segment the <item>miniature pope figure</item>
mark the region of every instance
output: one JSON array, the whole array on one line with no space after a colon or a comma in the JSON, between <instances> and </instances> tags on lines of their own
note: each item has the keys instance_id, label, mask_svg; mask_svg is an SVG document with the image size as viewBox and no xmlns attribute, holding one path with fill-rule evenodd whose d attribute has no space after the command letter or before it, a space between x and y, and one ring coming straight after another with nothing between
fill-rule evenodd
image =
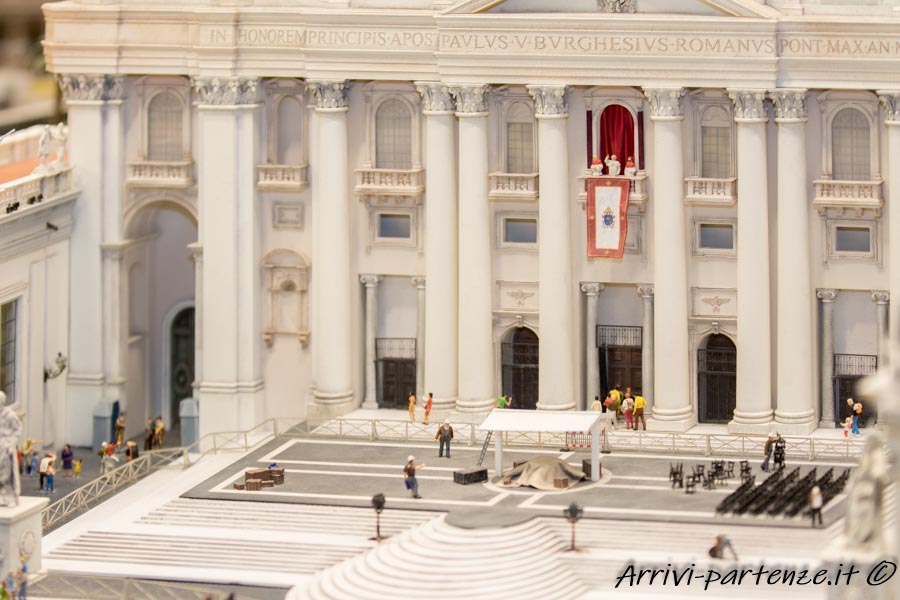
<instances>
[{"instance_id":1,"label":"miniature pope figure","mask_svg":"<svg viewBox=\"0 0 900 600\"><path fill-rule=\"evenodd\" d=\"M625 164L624 173L625 177L634 177L636 174L636 169L633 157L629 156Z\"/></svg>"},{"instance_id":2,"label":"miniature pope figure","mask_svg":"<svg viewBox=\"0 0 900 600\"><path fill-rule=\"evenodd\" d=\"M0 440L0 506L17 506L20 493L20 482L17 461L17 453L16 448L22 432L21 420L12 406L6 406L6 396L4 392L0 392Z\"/></svg>"},{"instance_id":3,"label":"miniature pope figure","mask_svg":"<svg viewBox=\"0 0 900 600\"><path fill-rule=\"evenodd\" d=\"M609 157L608 155L604 161L607 167L609 176L616 177L620 175L621 169L621 163L617 160L617 156L614 154Z\"/></svg>"},{"instance_id":4,"label":"miniature pope figure","mask_svg":"<svg viewBox=\"0 0 900 600\"><path fill-rule=\"evenodd\" d=\"M591 175L597 177L602 176L603 172L603 162L599 159L598 155L595 154L591 163L590 172L591 170Z\"/></svg>"}]
</instances>

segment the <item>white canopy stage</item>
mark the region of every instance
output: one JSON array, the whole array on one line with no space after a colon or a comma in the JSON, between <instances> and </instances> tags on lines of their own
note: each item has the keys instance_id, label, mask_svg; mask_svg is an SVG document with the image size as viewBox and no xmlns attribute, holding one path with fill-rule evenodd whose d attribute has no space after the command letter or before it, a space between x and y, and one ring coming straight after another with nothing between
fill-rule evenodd
<instances>
[{"instance_id":1,"label":"white canopy stage","mask_svg":"<svg viewBox=\"0 0 900 600\"><path fill-rule=\"evenodd\" d=\"M545 432L556 433L591 431L591 481L598 481L600 477L599 449L601 429L612 423L612 413L605 413L594 411L549 411L510 409L494 409L477 428L482 431L505 432ZM494 437L495 451L495 471L498 477L502 475L502 435L498 435Z\"/></svg>"}]
</instances>

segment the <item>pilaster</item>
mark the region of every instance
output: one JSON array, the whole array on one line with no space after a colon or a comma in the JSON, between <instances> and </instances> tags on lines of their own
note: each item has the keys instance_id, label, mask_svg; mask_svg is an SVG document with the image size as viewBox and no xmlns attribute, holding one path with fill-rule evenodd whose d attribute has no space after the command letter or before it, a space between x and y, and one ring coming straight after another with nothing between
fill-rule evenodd
<instances>
[{"instance_id":1,"label":"pilaster","mask_svg":"<svg viewBox=\"0 0 900 600\"><path fill-rule=\"evenodd\" d=\"M378 409L376 382L376 347L378 312L378 297L377 293L382 277L378 275L360 275L360 281L365 287L365 295L366 299L365 312L366 319L365 324L365 397L362 409Z\"/></svg>"},{"instance_id":2,"label":"pilaster","mask_svg":"<svg viewBox=\"0 0 900 600\"><path fill-rule=\"evenodd\" d=\"M425 349L426 321L427 310L426 305L426 279L423 277L412 277L410 281L413 286L416 290L417 306L416 349L416 397L421 401L424 396L424 370L426 359L424 355Z\"/></svg>"},{"instance_id":3,"label":"pilaster","mask_svg":"<svg viewBox=\"0 0 900 600\"><path fill-rule=\"evenodd\" d=\"M821 328L820 355L821 359L820 372L821 377L820 388L820 400L821 404L820 421L819 427L831 429L835 428L834 397L833 384L834 349L834 303L838 294L837 290L831 289L821 289L815 294L821 303Z\"/></svg>"},{"instance_id":4,"label":"pilaster","mask_svg":"<svg viewBox=\"0 0 900 600\"><path fill-rule=\"evenodd\" d=\"M654 387L654 371L653 367L654 345L654 288L650 285L641 285L636 288L637 295L642 299L643 308L642 313L642 393L647 403L645 412L650 413L653 407Z\"/></svg>"},{"instance_id":5,"label":"pilaster","mask_svg":"<svg viewBox=\"0 0 900 600\"><path fill-rule=\"evenodd\" d=\"M598 305L599 295L606 287L600 283L582 283L580 289L585 294L586 310L585 342L586 372L586 390L582 410L588 410L595 398L600 396L599 350L596 343L596 330L598 323Z\"/></svg>"}]
</instances>

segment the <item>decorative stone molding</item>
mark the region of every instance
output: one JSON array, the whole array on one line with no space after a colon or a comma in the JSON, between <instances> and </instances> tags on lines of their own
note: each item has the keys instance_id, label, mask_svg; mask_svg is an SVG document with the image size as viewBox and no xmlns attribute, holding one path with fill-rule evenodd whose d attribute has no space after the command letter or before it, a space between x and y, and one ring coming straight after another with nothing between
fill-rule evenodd
<instances>
[{"instance_id":1,"label":"decorative stone molding","mask_svg":"<svg viewBox=\"0 0 900 600\"><path fill-rule=\"evenodd\" d=\"M536 118L568 118L568 113L567 98L569 87L565 85L529 85L525 87L534 100Z\"/></svg>"},{"instance_id":2,"label":"decorative stone molding","mask_svg":"<svg viewBox=\"0 0 900 600\"><path fill-rule=\"evenodd\" d=\"M767 94L766 90L743 90L729 89L726 91L734 104L734 114L736 123L763 123L768 121L768 115L765 108L765 102Z\"/></svg>"},{"instance_id":3,"label":"decorative stone molding","mask_svg":"<svg viewBox=\"0 0 900 600\"><path fill-rule=\"evenodd\" d=\"M441 115L452 114L455 110L455 102L448 86L439 82L415 82L416 89L421 94L423 101L422 107L424 115Z\"/></svg>"},{"instance_id":4,"label":"decorative stone molding","mask_svg":"<svg viewBox=\"0 0 900 600\"><path fill-rule=\"evenodd\" d=\"M649 102L651 110L651 119L658 120L678 120L683 118L683 108L681 100L685 93L684 88L652 88L643 90L645 95Z\"/></svg>"},{"instance_id":5,"label":"decorative stone molding","mask_svg":"<svg viewBox=\"0 0 900 600\"><path fill-rule=\"evenodd\" d=\"M597 11L601 13L627 13L632 14L636 12L636 0L597 0Z\"/></svg>"},{"instance_id":6,"label":"decorative stone molding","mask_svg":"<svg viewBox=\"0 0 900 600\"><path fill-rule=\"evenodd\" d=\"M302 203L294 202L273 202L272 209L272 220L273 228L278 229L303 229L304 225L304 207Z\"/></svg>"},{"instance_id":7,"label":"decorative stone molding","mask_svg":"<svg viewBox=\"0 0 900 600\"><path fill-rule=\"evenodd\" d=\"M510 297L516 302L517 307L524 307L526 300L536 294L532 292L527 292L523 290L519 289L518 290L508 291L507 294Z\"/></svg>"},{"instance_id":8,"label":"decorative stone molding","mask_svg":"<svg viewBox=\"0 0 900 600\"><path fill-rule=\"evenodd\" d=\"M337 112L349 110L349 102L348 95L350 82L346 80L326 80L324 81L309 81L307 84L307 90L311 96L315 98L315 107L317 111L332 111Z\"/></svg>"},{"instance_id":9,"label":"decorative stone molding","mask_svg":"<svg viewBox=\"0 0 900 600\"><path fill-rule=\"evenodd\" d=\"M737 293L735 289L719 288L705 288L693 287L691 291L692 299L692 318L732 319L736 318Z\"/></svg>"},{"instance_id":10,"label":"decorative stone molding","mask_svg":"<svg viewBox=\"0 0 900 600\"><path fill-rule=\"evenodd\" d=\"M90 102L120 100L124 97L124 76L113 75L61 74L57 76L57 82L61 90L64 99L67 103L76 102Z\"/></svg>"},{"instance_id":11,"label":"decorative stone molding","mask_svg":"<svg viewBox=\"0 0 900 600\"><path fill-rule=\"evenodd\" d=\"M832 289L820 289L816 291L816 296L821 302L826 303L831 303L835 301L838 294L838 290Z\"/></svg>"},{"instance_id":12,"label":"decorative stone molding","mask_svg":"<svg viewBox=\"0 0 900 600\"><path fill-rule=\"evenodd\" d=\"M885 305L890 303L890 293L886 291L871 291L871 298L874 303L878 305Z\"/></svg>"},{"instance_id":13,"label":"decorative stone molding","mask_svg":"<svg viewBox=\"0 0 900 600\"><path fill-rule=\"evenodd\" d=\"M266 282L268 312L265 331L263 336L267 347L272 347L275 334L286 334L296 336L304 348L309 341L308 318L308 274L310 263L304 256L292 250L286 249L277 249L270 252L263 258L262 265Z\"/></svg>"},{"instance_id":14,"label":"decorative stone molding","mask_svg":"<svg viewBox=\"0 0 900 600\"><path fill-rule=\"evenodd\" d=\"M598 295L605 289L605 285L601 283L587 282L580 285L580 290L588 296L594 296Z\"/></svg>"},{"instance_id":15,"label":"decorative stone molding","mask_svg":"<svg viewBox=\"0 0 900 600\"><path fill-rule=\"evenodd\" d=\"M424 289L426 285L426 278L419 276L415 276L410 279L411 285L417 289Z\"/></svg>"},{"instance_id":16,"label":"decorative stone molding","mask_svg":"<svg viewBox=\"0 0 900 600\"><path fill-rule=\"evenodd\" d=\"M775 121L779 123L806 122L807 118L807 110L805 102L807 95L807 89L777 89L769 92L768 96L775 108Z\"/></svg>"},{"instance_id":17,"label":"decorative stone molding","mask_svg":"<svg viewBox=\"0 0 900 600\"><path fill-rule=\"evenodd\" d=\"M490 85L486 84L477 84L473 85L452 85L448 87L449 92L455 100L456 104L456 115L459 117L478 117L487 115L486 96L490 90Z\"/></svg>"},{"instance_id":18,"label":"decorative stone molding","mask_svg":"<svg viewBox=\"0 0 900 600\"><path fill-rule=\"evenodd\" d=\"M251 105L256 103L258 99L259 79L252 77L191 77L191 85L198 97L200 105L217 106L228 106Z\"/></svg>"},{"instance_id":19,"label":"decorative stone molding","mask_svg":"<svg viewBox=\"0 0 900 600\"><path fill-rule=\"evenodd\" d=\"M654 294L654 287L651 285L639 285L636 289L637 295L643 299L652 298Z\"/></svg>"},{"instance_id":20,"label":"decorative stone molding","mask_svg":"<svg viewBox=\"0 0 900 600\"><path fill-rule=\"evenodd\" d=\"M495 303L494 310L495 314L513 315L518 314L536 314L538 310L538 282L515 281L495 280L496 290L494 295Z\"/></svg>"},{"instance_id":21,"label":"decorative stone molding","mask_svg":"<svg viewBox=\"0 0 900 600\"><path fill-rule=\"evenodd\" d=\"M879 90L877 93L880 102L884 109L885 121L885 125L900 125L900 91L889 91Z\"/></svg>"}]
</instances>

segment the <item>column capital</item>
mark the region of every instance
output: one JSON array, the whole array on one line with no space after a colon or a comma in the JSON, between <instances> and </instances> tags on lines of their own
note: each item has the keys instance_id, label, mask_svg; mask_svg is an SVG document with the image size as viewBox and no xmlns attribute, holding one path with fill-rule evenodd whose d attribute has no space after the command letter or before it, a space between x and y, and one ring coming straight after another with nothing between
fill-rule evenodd
<instances>
[{"instance_id":1,"label":"column capital","mask_svg":"<svg viewBox=\"0 0 900 600\"><path fill-rule=\"evenodd\" d=\"M344 112L349 110L349 102L348 95L350 84L349 80L320 80L320 81L307 81L307 90L311 96L315 98L315 107L317 112Z\"/></svg>"},{"instance_id":2,"label":"column capital","mask_svg":"<svg viewBox=\"0 0 900 600\"><path fill-rule=\"evenodd\" d=\"M816 291L816 297L823 303L833 303L838 295L838 291L834 289L820 289Z\"/></svg>"},{"instance_id":3,"label":"column capital","mask_svg":"<svg viewBox=\"0 0 900 600\"><path fill-rule=\"evenodd\" d=\"M737 124L752 124L767 123L768 117L765 106L767 91L759 89L728 89L726 90L734 105L734 119Z\"/></svg>"},{"instance_id":4,"label":"column capital","mask_svg":"<svg viewBox=\"0 0 900 600\"><path fill-rule=\"evenodd\" d=\"M191 84L199 100L199 105L214 106L232 106L255 105L258 99L259 79L254 77L191 77Z\"/></svg>"},{"instance_id":5,"label":"column capital","mask_svg":"<svg viewBox=\"0 0 900 600\"><path fill-rule=\"evenodd\" d=\"M891 91L879 90L877 93L879 100L885 111L885 124L889 126L900 126L900 91Z\"/></svg>"},{"instance_id":6,"label":"column capital","mask_svg":"<svg viewBox=\"0 0 900 600\"><path fill-rule=\"evenodd\" d=\"M776 123L805 123L807 120L807 109L805 103L807 93L807 89L777 89L769 91L768 96L771 100L775 108L775 119Z\"/></svg>"},{"instance_id":7,"label":"column capital","mask_svg":"<svg viewBox=\"0 0 900 600\"><path fill-rule=\"evenodd\" d=\"M580 288L582 292L589 296L594 296L598 295L605 289L605 285L601 283L588 282L580 283Z\"/></svg>"},{"instance_id":8,"label":"column capital","mask_svg":"<svg viewBox=\"0 0 900 600\"><path fill-rule=\"evenodd\" d=\"M115 242L113 243L101 243L100 246L102 255L113 261L118 262L122 260L126 244L119 242Z\"/></svg>"},{"instance_id":9,"label":"column capital","mask_svg":"<svg viewBox=\"0 0 900 600\"><path fill-rule=\"evenodd\" d=\"M874 303L878 305L886 305L890 303L890 293L887 291L883 291L875 290L871 292L871 298Z\"/></svg>"},{"instance_id":10,"label":"column capital","mask_svg":"<svg viewBox=\"0 0 900 600\"><path fill-rule=\"evenodd\" d=\"M455 110L455 102L448 86L440 82L414 82L417 90L423 98L423 114L427 116L434 115L444 115L453 114Z\"/></svg>"},{"instance_id":11,"label":"column capital","mask_svg":"<svg viewBox=\"0 0 900 600\"><path fill-rule=\"evenodd\" d=\"M426 286L426 278L421 276L413 276L410 280L411 285L420 290L424 290Z\"/></svg>"},{"instance_id":12,"label":"column capital","mask_svg":"<svg viewBox=\"0 0 900 600\"><path fill-rule=\"evenodd\" d=\"M449 93L454 97L456 104L456 116L461 118L466 117L482 117L488 114L485 102L486 96L489 93L491 85L487 84L452 84L448 86Z\"/></svg>"},{"instance_id":13,"label":"column capital","mask_svg":"<svg viewBox=\"0 0 900 600\"><path fill-rule=\"evenodd\" d=\"M364 274L360 276L360 282L364 284L368 288L373 288L378 286L382 279L382 276L378 275L370 274Z\"/></svg>"},{"instance_id":14,"label":"column capital","mask_svg":"<svg viewBox=\"0 0 900 600\"><path fill-rule=\"evenodd\" d=\"M119 100L124 99L124 76L118 75L84 74L58 74L56 79L61 91L63 98L67 104L86 102L99 102Z\"/></svg>"},{"instance_id":15,"label":"column capital","mask_svg":"<svg viewBox=\"0 0 900 600\"><path fill-rule=\"evenodd\" d=\"M683 108L681 100L685 92L684 88L644 88L643 91L645 96L649 102L651 110L651 120L657 121L668 120L679 120L683 119Z\"/></svg>"},{"instance_id":16,"label":"column capital","mask_svg":"<svg viewBox=\"0 0 900 600\"><path fill-rule=\"evenodd\" d=\"M645 300L652 299L654 295L654 287L651 285L638 285L636 288L636 292L638 296Z\"/></svg>"},{"instance_id":17,"label":"column capital","mask_svg":"<svg viewBox=\"0 0 900 600\"><path fill-rule=\"evenodd\" d=\"M568 118L568 111L567 96L570 88L566 85L527 85L526 88L534 100L536 118Z\"/></svg>"},{"instance_id":18,"label":"column capital","mask_svg":"<svg viewBox=\"0 0 900 600\"><path fill-rule=\"evenodd\" d=\"M187 247L191 253L191 260L196 263L202 263L203 253L203 247L201 243L197 242L192 243L187 245Z\"/></svg>"}]
</instances>

